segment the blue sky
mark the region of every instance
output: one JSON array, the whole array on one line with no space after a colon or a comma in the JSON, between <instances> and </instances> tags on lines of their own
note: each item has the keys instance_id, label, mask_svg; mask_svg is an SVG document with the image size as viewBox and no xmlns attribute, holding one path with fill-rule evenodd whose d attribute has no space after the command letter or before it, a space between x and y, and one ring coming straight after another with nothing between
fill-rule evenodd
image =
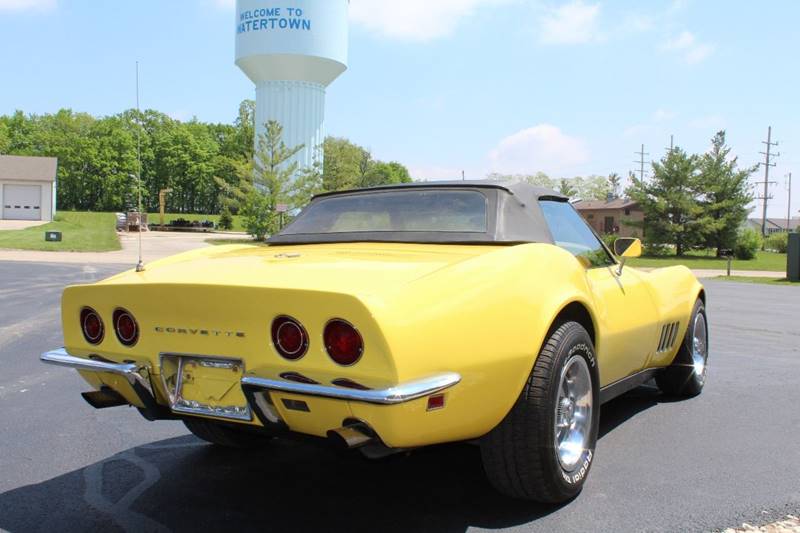
<instances>
[{"instance_id":1,"label":"blue sky","mask_svg":"<svg viewBox=\"0 0 800 533\"><path fill-rule=\"evenodd\" d=\"M351 0L351 36L349 70L329 88L326 124L329 134L345 136L370 148L377 158L404 162L416 178L478 177L492 171L530 173L541 170L558 177L616 172L624 176L636 167L634 153L643 142L653 158L660 158L674 133L676 144L691 151L705 151L714 132L723 127L742 164L756 164L769 124L780 143L770 215L786 216L785 173L795 170L795 216L800 208L800 72L798 68L800 3L792 0L765 2L709 0L617 1L449 0ZM181 119L232 122L241 99L255 97L251 83L233 64L234 29L232 0L0 0L0 112L52 112L65 107L100 115L113 114L134 105L134 61L141 61L143 104Z\"/></svg>"}]
</instances>

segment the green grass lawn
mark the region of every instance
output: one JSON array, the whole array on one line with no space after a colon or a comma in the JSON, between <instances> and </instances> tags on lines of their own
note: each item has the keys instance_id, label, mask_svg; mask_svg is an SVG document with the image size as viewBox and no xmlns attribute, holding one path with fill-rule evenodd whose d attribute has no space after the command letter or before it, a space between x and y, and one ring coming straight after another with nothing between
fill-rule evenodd
<instances>
[{"instance_id":1,"label":"green grass lawn","mask_svg":"<svg viewBox=\"0 0 800 533\"><path fill-rule=\"evenodd\" d=\"M695 252L679 258L675 256L655 257L642 257L629 260L627 264L636 267L644 267L655 268L676 265L684 265L692 269L726 269L728 260L716 258L712 252L705 254L701 252ZM751 260L743 260L733 259L732 270L757 270L786 272L786 254L771 252L758 252L757 257Z\"/></svg>"},{"instance_id":2,"label":"green grass lawn","mask_svg":"<svg viewBox=\"0 0 800 533\"><path fill-rule=\"evenodd\" d=\"M121 246L115 231L116 219L114 213L65 212L61 212L56 215L56 220L44 225L22 230L0 231L0 248L43 251L104 252L119 250ZM62 231L62 242L45 242L45 231Z\"/></svg>"},{"instance_id":3,"label":"green grass lawn","mask_svg":"<svg viewBox=\"0 0 800 533\"><path fill-rule=\"evenodd\" d=\"M169 224L173 220L181 218L191 221L200 221L209 220L217 224L219 223L219 215L193 214L169 213L165 213L165 224ZM234 214L233 219L233 227L231 231L241 232L246 231L242 225L242 220L240 216ZM161 223L159 213L148 213L148 223L152 225Z\"/></svg>"},{"instance_id":4,"label":"green grass lawn","mask_svg":"<svg viewBox=\"0 0 800 533\"><path fill-rule=\"evenodd\" d=\"M737 282L776 285L791 285L800 288L800 282L793 282L789 281L785 278L776 279L770 278L750 276L719 276L713 279Z\"/></svg>"}]
</instances>

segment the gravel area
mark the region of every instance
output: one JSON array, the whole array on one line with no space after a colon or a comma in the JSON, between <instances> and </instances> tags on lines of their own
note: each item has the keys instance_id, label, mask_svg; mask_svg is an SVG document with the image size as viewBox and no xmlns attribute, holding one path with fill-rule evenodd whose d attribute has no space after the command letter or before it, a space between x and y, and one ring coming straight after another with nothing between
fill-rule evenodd
<instances>
[{"instance_id":1,"label":"gravel area","mask_svg":"<svg viewBox=\"0 0 800 533\"><path fill-rule=\"evenodd\" d=\"M758 527L744 523L740 528L729 528L724 530L723 533L800 533L800 518L789 514L785 519Z\"/></svg>"}]
</instances>

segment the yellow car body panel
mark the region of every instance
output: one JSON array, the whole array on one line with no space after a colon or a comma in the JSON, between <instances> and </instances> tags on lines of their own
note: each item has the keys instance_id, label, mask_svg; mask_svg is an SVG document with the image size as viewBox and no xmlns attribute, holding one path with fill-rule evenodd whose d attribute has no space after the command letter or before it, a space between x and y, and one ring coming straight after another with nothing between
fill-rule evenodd
<instances>
[{"instance_id":1,"label":"yellow car body panel","mask_svg":"<svg viewBox=\"0 0 800 533\"><path fill-rule=\"evenodd\" d=\"M129 271L95 284L68 287L61 302L66 350L75 357L95 356L115 363L132 362L148 368L157 403L168 406L168 394L161 375L161 353L229 358L242 361L244 375L278 380L283 372L297 372L323 385L344 377L377 390L444 372L457 372L461 381L444 391L445 407L428 411L425 397L390 406L272 391L275 410L292 431L322 437L351 418L366 422L388 447L403 448L481 437L498 424L511 409L531 371L539 351L557 317L569 305L580 304L591 317L602 387L641 370L670 364L678 348L655 353L662 325L679 320L682 339L694 303L703 288L689 271L679 267L643 272L626 267L617 276L615 267L587 269L576 257L555 245L540 243L501 246L383 243L344 243L258 247L242 245L205 248L148 264L144 272ZM342 318L356 326L365 344L361 360L349 367L338 366L327 354L321 338L325 324L333 318ZM303 324L310 338L308 352L296 362L283 359L271 344L270 323L277 316L289 315ZM208 403L243 402L240 390L227 389L225 384L193 374L192 399ZM112 331L111 316L118 307L129 311L137 320L141 336L134 347L123 346ZM105 322L105 339L94 347L83 338L79 316L84 307L95 309ZM106 385L119 392L132 404L143 407L121 377L102 373L81 372L94 389ZM284 399L305 402L307 410L290 409ZM243 424L262 425L257 417Z\"/></svg>"}]
</instances>

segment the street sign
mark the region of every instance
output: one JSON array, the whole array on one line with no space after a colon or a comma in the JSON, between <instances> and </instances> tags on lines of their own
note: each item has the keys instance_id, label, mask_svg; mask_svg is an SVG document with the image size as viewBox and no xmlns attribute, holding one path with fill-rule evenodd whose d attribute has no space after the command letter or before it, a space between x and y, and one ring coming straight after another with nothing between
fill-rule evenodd
<instances>
[{"instance_id":1,"label":"street sign","mask_svg":"<svg viewBox=\"0 0 800 533\"><path fill-rule=\"evenodd\" d=\"M288 211L290 209L289 208L288 204L277 204L276 207L276 212L280 213L284 213Z\"/></svg>"}]
</instances>

